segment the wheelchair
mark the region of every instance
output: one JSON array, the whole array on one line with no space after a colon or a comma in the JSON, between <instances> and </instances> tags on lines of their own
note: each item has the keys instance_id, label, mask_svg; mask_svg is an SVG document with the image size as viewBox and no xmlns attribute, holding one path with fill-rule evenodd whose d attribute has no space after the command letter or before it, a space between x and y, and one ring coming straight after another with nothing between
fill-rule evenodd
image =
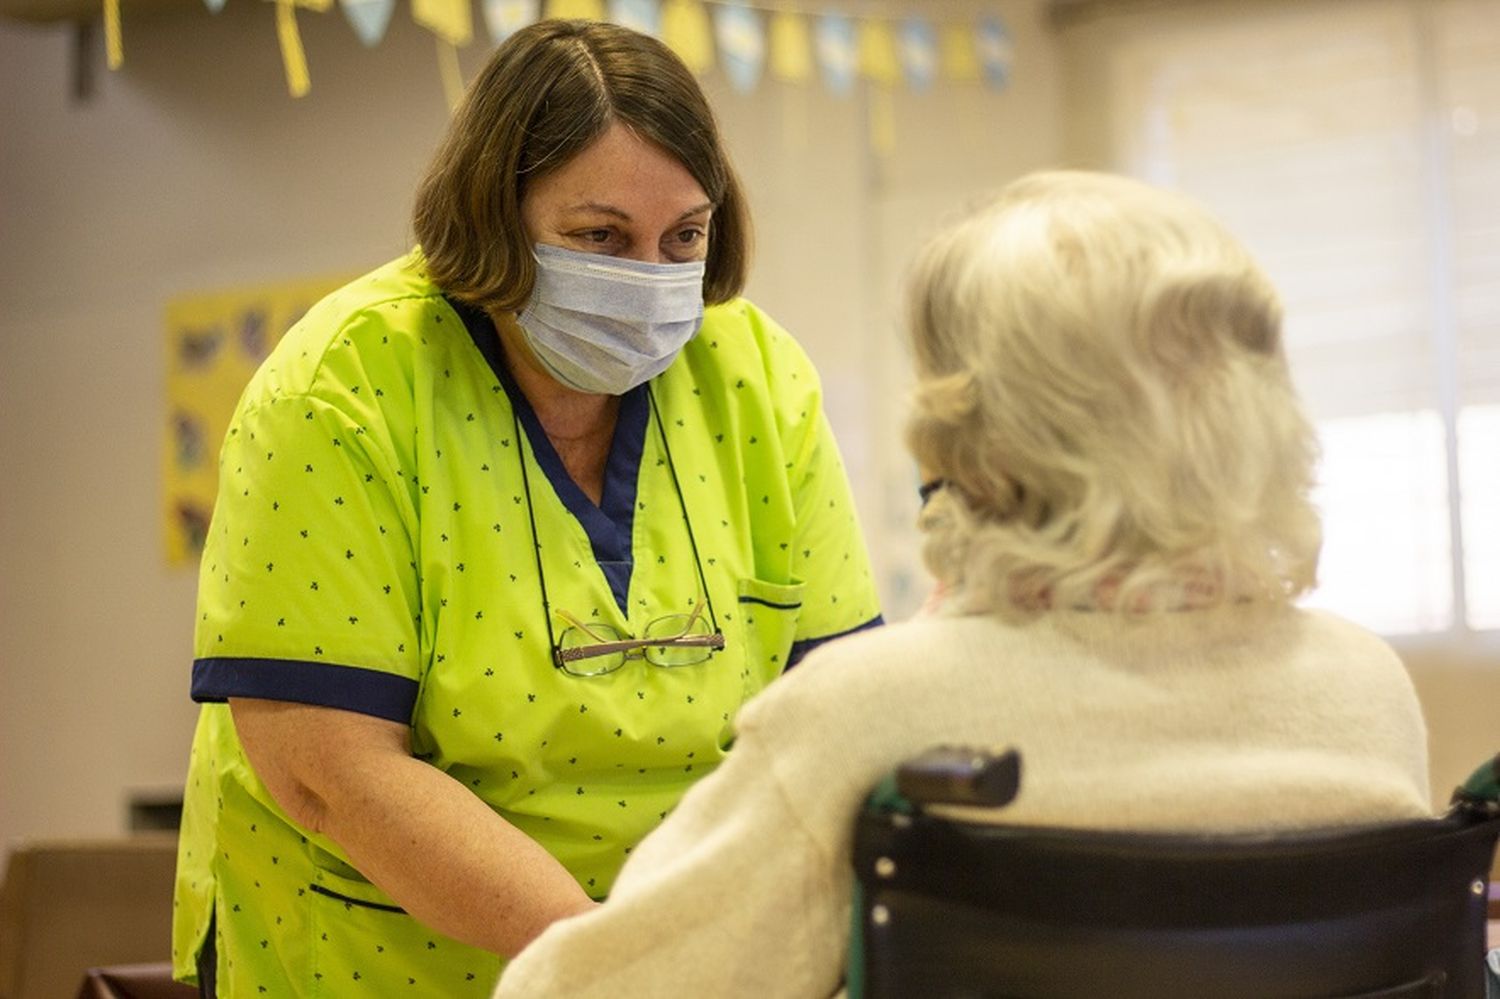
<instances>
[{"instance_id":1,"label":"wheelchair","mask_svg":"<svg viewBox=\"0 0 1500 999\"><path fill-rule=\"evenodd\" d=\"M906 763L871 795L857 822L854 851L856 893L847 984L849 999L1416 999L1484 999L1488 878L1500 829L1500 756L1486 764L1455 792L1451 809L1442 818L1329 830L1257 835L1168 835L1000 825L957 818L946 805L1003 807L1018 793L1020 755L940 748Z\"/></svg>"}]
</instances>

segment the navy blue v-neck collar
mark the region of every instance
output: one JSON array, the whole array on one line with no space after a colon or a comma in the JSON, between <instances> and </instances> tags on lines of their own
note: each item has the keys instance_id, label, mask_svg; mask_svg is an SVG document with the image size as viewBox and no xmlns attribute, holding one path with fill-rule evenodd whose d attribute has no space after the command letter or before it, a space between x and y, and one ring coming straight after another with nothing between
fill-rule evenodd
<instances>
[{"instance_id":1,"label":"navy blue v-neck collar","mask_svg":"<svg viewBox=\"0 0 1500 999\"><path fill-rule=\"evenodd\" d=\"M537 463L568 511L579 521L589 539L593 554L622 613L628 615L628 592L634 564L632 539L641 461L650 414L646 385L637 386L620 397L620 408L605 470L601 503L596 506L569 475L528 400L515 381L505 361L499 334L490 318L480 310L450 298L448 302L462 320L472 340L500 382L523 427Z\"/></svg>"}]
</instances>

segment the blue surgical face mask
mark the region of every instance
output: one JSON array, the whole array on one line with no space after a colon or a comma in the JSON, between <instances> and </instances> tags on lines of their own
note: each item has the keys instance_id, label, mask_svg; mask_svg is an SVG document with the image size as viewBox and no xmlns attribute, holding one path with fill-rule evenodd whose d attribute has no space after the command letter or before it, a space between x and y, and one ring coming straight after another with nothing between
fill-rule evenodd
<instances>
[{"instance_id":1,"label":"blue surgical face mask","mask_svg":"<svg viewBox=\"0 0 1500 999\"><path fill-rule=\"evenodd\" d=\"M535 248L537 275L531 298L516 319L529 347L547 371L561 384L582 392L620 395L658 375L667 368L701 325L704 307L702 290L705 262L659 264L578 252L539 243Z\"/></svg>"}]
</instances>

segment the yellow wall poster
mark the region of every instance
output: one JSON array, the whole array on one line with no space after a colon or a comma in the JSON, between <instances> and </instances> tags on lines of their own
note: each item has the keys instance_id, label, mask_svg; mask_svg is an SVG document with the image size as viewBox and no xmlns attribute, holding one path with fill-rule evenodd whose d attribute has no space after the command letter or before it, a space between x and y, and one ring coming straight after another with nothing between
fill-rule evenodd
<instances>
[{"instance_id":1,"label":"yellow wall poster","mask_svg":"<svg viewBox=\"0 0 1500 999\"><path fill-rule=\"evenodd\" d=\"M237 291L183 297L169 302L165 311L167 359L165 431L163 453L163 502L165 553L169 566L195 565L206 537L216 495L218 452L242 390L282 335L318 300L347 281L347 277L303 280Z\"/></svg>"}]
</instances>

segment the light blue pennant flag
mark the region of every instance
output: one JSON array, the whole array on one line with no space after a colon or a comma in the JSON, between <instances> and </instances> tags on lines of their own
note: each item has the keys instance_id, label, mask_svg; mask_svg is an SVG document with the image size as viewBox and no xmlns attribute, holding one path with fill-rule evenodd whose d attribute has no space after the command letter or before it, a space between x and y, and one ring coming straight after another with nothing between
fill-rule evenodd
<instances>
[{"instance_id":1,"label":"light blue pennant flag","mask_svg":"<svg viewBox=\"0 0 1500 999\"><path fill-rule=\"evenodd\" d=\"M815 48L825 84L834 93L841 96L849 95L853 87L857 68L857 55L854 23L848 16L832 13L819 16L815 33Z\"/></svg>"},{"instance_id":2,"label":"light blue pennant flag","mask_svg":"<svg viewBox=\"0 0 1500 999\"><path fill-rule=\"evenodd\" d=\"M1009 32L999 17L994 15L988 15L980 19L977 32L976 45L986 81L995 89L1002 89L1008 84L1014 57L1014 48Z\"/></svg>"},{"instance_id":3,"label":"light blue pennant flag","mask_svg":"<svg viewBox=\"0 0 1500 999\"><path fill-rule=\"evenodd\" d=\"M368 47L373 47L379 44L385 33L395 8L395 0L340 0L340 6L346 19L363 44ZM217 0L221 5L225 0Z\"/></svg>"},{"instance_id":4,"label":"light blue pennant flag","mask_svg":"<svg viewBox=\"0 0 1500 999\"><path fill-rule=\"evenodd\" d=\"M660 37L660 0L609 0L609 20L616 24L655 37Z\"/></svg>"},{"instance_id":5,"label":"light blue pennant flag","mask_svg":"<svg viewBox=\"0 0 1500 999\"><path fill-rule=\"evenodd\" d=\"M485 21L492 40L497 44L504 42L510 35L536 21L540 14L540 0L482 0L482 8Z\"/></svg>"},{"instance_id":6,"label":"light blue pennant flag","mask_svg":"<svg viewBox=\"0 0 1500 999\"><path fill-rule=\"evenodd\" d=\"M758 83L765 63L767 47L764 26L757 12L737 4L717 5L714 10L715 35L725 73L733 87L742 94L752 91Z\"/></svg>"},{"instance_id":7,"label":"light blue pennant flag","mask_svg":"<svg viewBox=\"0 0 1500 999\"><path fill-rule=\"evenodd\" d=\"M931 23L923 18L912 17L905 20L901 28L899 49L902 67L909 86L914 91L920 92L929 89L936 77L938 66L938 54L936 33Z\"/></svg>"}]
</instances>

